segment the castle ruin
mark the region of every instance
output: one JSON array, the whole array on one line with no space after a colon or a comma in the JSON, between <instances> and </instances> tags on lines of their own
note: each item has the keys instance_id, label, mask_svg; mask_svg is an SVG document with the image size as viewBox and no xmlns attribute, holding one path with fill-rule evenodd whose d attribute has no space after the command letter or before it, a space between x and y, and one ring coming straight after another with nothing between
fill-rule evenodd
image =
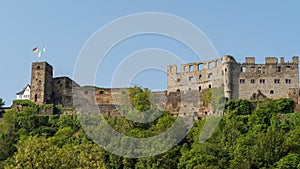
<instances>
[{"instance_id":1,"label":"castle ruin","mask_svg":"<svg viewBox=\"0 0 300 169\"><path fill-rule=\"evenodd\" d=\"M292 57L292 62L286 62L282 56L279 63L276 57L266 57L264 65L256 63L254 57L246 57L245 63L239 63L231 56L228 55L223 57L208 61L180 65L180 71L175 64L167 67L167 76L168 78L167 91L153 92L161 102L159 106L168 110L173 115L193 115L201 118L214 113L220 114L223 112L213 112L202 98L205 92L211 89L218 88L223 88L225 99L250 99L254 100L266 98L292 98L295 104L296 110L300 110L299 89L299 72L298 68L299 60L297 56ZM88 94L90 87L81 87L71 79L67 77L53 77L53 69L51 65L46 62L34 62L32 66L31 83L30 100L38 104L59 104L65 107L73 107L72 87L80 88L81 94ZM118 105L113 100L113 94L120 94L123 89L116 89L92 87L95 94L96 102L99 106L101 113L111 115L121 115L117 110ZM186 108L187 112L181 113L180 108Z\"/></svg>"}]
</instances>

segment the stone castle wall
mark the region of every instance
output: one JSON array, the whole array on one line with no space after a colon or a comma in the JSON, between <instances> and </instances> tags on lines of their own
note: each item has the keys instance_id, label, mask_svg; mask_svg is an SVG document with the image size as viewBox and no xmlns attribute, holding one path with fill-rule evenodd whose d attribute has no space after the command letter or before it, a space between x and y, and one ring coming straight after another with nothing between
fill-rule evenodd
<instances>
[{"instance_id":1,"label":"stone castle wall","mask_svg":"<svg viewBox=\"0 0 300 169\"><path fill-rule=\"evenodd\" d=\"M250 99L252 95L259 90L262 94L269 98L284 98L288 97L288 92L290 88L299 88L299 78L298 61L297 57L293 57L292 62L284 62L284 57L281 58L281 62L278 62L277 58L271 57L267 57L264 64L255 64L255 58L246 58L246 62L241 64L241 72L239 76L240 77L239 92L239 98L246 99Z\"/></svg>"},{"instance_id":2,"label":"stone castle wall","mask_svg":"<svg viewBox=\"0 0 300 169\"><path fill-rule=\"evenodd\" d=\"M291 88L299 88L299 80L298 57L293 57L291 62L284 62L283 56L280 63L276 57L267 57L264 64L257 64L254 57L247 57L245 63L237 63L232 56L223 56L225 57L214 60L189 64L185 64L181 66L181 71L178 71L176 65L168 66L168 93L178 91L185 92L198 90L199 92L204 89L220 87L224 87L224 95L229 99L251 99L258 91L262 94L269 98L281 98L288 97L288 90Z\"/></svg>"},{"instance_id":3,"label":"stone castle wall","mask_svg":"<svg viewBox=\"0 0 300 169\"><path fill-rule=\"evenodd\" d=\"M55 77L57 78L53 78L53 103L57 105L61 105L65 107L71 107L73 106L72 89L74 87L79 87L79 85L68 77Z\"/></svg>"},{"instance_id":4,"label":"stone castle wall","mask_svg":"<svg viewBox=\"0 0 300 169\"><path fill-rule=\"evenodd\" d=\"M300 104L299 93L299 82L298 57L293 57L291 62L285 62L284 58L280 58L280 63L275 57L267 57L264 64L259 64L255 63L255 58L251 57L246 57L245 63L239 63L231 56L224 56L224 57L209 61L186 64L181 65L180 71L175 64L167 67L167 72L168 80L167 91L155 92L151 92L156 100L152 100L152 104L162 109L168 110L172 115L179 116L185 116L187 115L201 118L211 114L222 114L220 112L210 109L210 105L205 105L203 100L206 92L210 89L220 88L224 88L224 97L228 99L256 99L268 97L269 98L278 98L291 97L296 104ZM34 62L32 66L31 91L31 101L39 104L50 103L63 105L65 107L73 107L73 94L87 99L85 103L81 104L95 103L99 105L99 109L101 113L109 115L121 115L124 113L120 111L119 107L124 101L130 102L128 96L128 88L115 88L81 87L71 79L67 77L59 77L53 78L53 70L52 66L45 62ZM77 93L73 93L72 87L75 88Z\"/></svg>"},{"instance_id":5,"label":"stone castle wall","mask_svg":"<svg viewBox=\"0 0 300 169\"><path fill-rule=\"evenodd\" d=\"M46 62L34 62L32 65L31 83L30 100L38 104L48 104L53 102L53 85L52 87L53 69L51 65L50 65Z\"/></svg>"}]
</instances>

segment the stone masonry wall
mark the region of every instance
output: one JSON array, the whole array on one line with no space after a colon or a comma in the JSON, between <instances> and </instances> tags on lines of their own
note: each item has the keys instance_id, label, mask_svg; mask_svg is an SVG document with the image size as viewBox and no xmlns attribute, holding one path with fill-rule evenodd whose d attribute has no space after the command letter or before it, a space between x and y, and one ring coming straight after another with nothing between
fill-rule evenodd
<instances>
[{"instance_id":1,"label":"stone masonry wall","mask_svg":"<svg viewBox=\"0 0 300 169\"><path fill-rule=\"evenodd\" d=\"M288 92L290 88L299 88L299 83L298 62L297 57L293 57L293 62L284 62L284 58L281 58L280 64L277 60L277 58L272 57L270 58L266 58L265 64L256 64L253 57L254 62L248 62L246 57L246 62L241 64L241 71L239 77L240 81L239 82L239 98L246 99L250 99L253 94L258 92L258 90L264 95L269 98L288 98Z\"/></svg>"},{"instance_id":2,"label":"stone masonry wall","mask_svg":"<svg viewBox=\"0 0 300 169\"><path fill-rule=\"evenodd\" d=\"M46 62L34 62L32 65L31 84L30 100L38 104L48 104L53 102L53 90L52 85L53 69L51 65L50 65Z\"/></svg>"}]
</instances>

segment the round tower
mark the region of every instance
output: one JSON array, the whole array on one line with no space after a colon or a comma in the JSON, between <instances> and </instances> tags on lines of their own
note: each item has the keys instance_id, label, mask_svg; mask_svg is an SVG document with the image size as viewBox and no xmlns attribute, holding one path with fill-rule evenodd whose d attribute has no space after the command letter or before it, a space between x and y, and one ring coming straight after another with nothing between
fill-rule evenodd
<instances>
[{"instance_id":1,"label":"round tower","mask_svg":"<svg viewBox=\"0 0 300 169\"><path fill-rule=\"evenodd\" d=\"M232 56L228 55L227 55L222 58L223 62L223 69L225 73L224 74L224 96L228 99L237 99L238 97L238 89L239 82L238 84L239 77L240 67L239 65Z\"/></svg>"}]
</instances>

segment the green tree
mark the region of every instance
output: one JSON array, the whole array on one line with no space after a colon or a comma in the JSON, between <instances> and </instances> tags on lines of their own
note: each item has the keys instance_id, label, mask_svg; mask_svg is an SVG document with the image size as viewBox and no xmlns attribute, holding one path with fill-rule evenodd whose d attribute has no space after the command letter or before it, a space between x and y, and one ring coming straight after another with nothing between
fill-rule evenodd
<instances>
[{"instance_id":1,"label":"green tree","mask_svg":"<svg viewBox=\"0 0 300 169\"><path fill-rule=\"evenodd\" d=\"M1 97L0 100L0 108L5 105L5 103Z\"/></svg>"},{"instance_id":2,"label":"green tree","mask_svg":"<svg viewBox=\"0 0 300 169\"><path fill-rule=\"evenodd\" d=\"M281 159L276 163L277 165L276 169L299 169L300 167L300 158L299 154L289 153L291 154L289 154Z\"/></svg>"},{"instance_id":3,"label":"green tree","mask_svg":"<svg viewBox=\"0 0 300 169\"><path fill-rule=\"evenodd\" d=\"M9 157L12 156L16 149L14 145L17 141L18 137L18 135L16 127L16 110L10 110L6 112L3 117L3 121L0 124L0 163L1 163ZM0 167L1 169L1 164Z\"/></svg>"}]
</instances>

